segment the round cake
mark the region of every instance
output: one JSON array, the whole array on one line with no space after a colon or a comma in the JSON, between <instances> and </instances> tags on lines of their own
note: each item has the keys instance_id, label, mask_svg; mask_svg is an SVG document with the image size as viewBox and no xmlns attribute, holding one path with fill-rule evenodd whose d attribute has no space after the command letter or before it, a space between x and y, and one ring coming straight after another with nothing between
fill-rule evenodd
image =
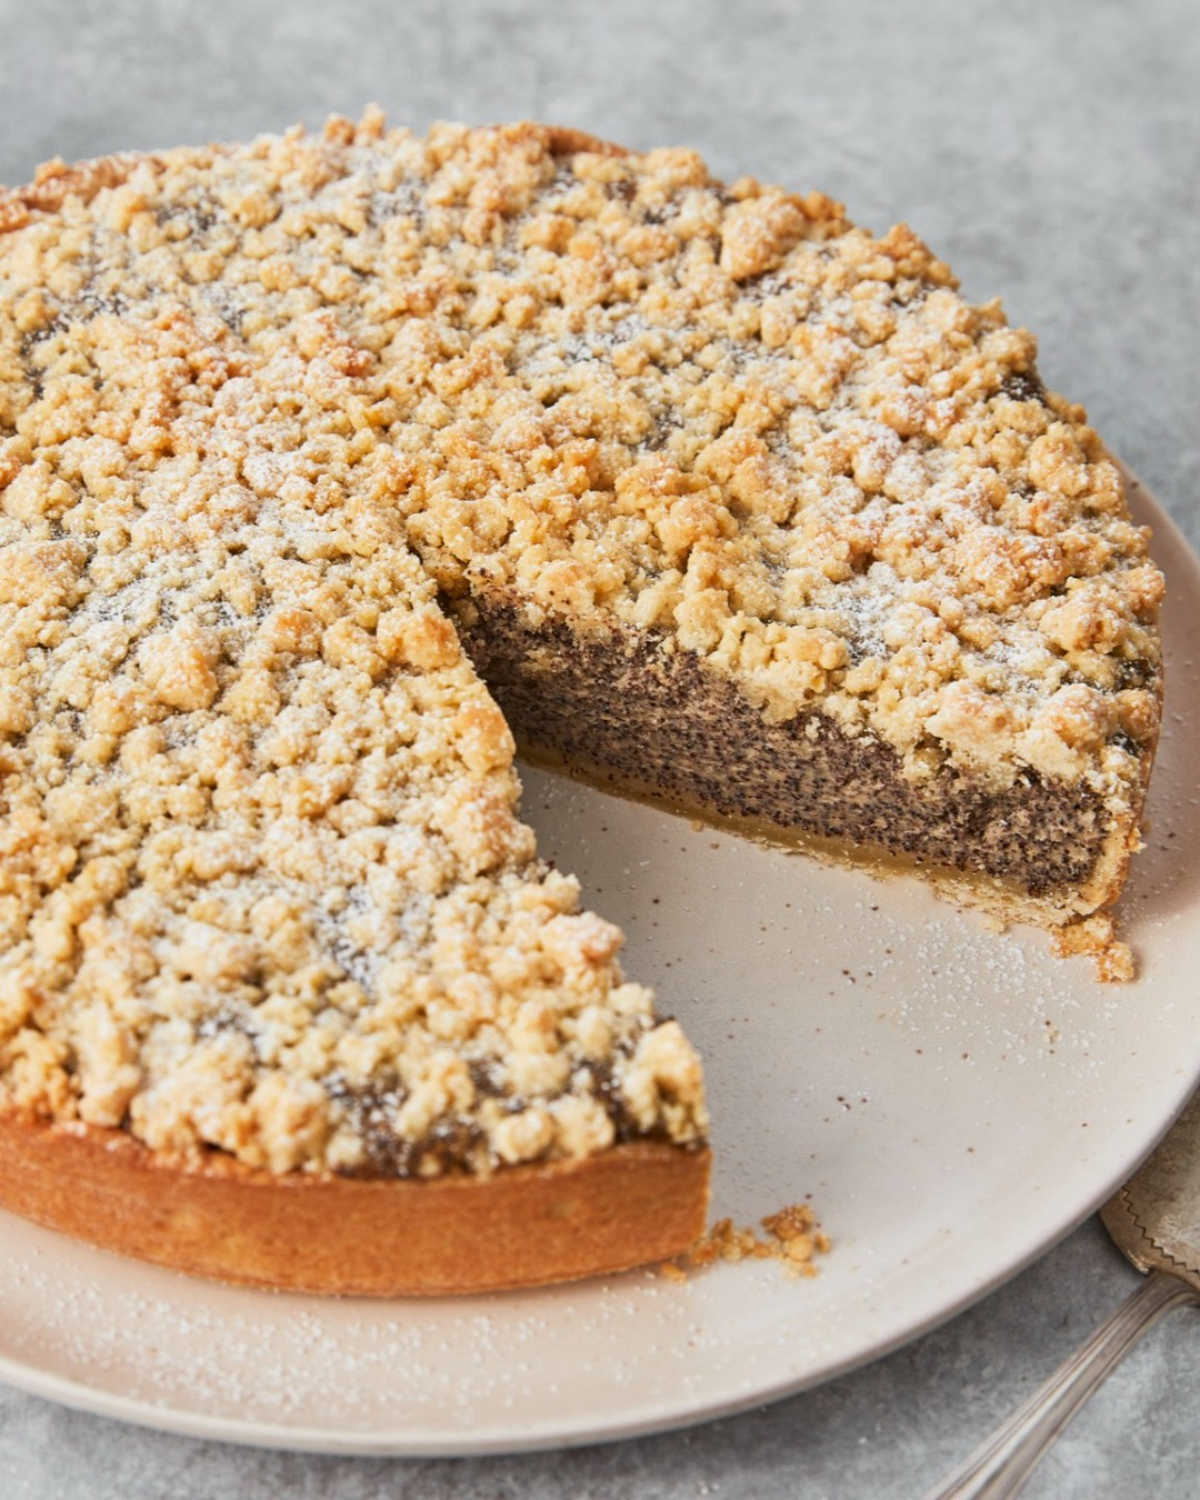
<instances>
[{"instance_id":1,"label":"round cake","mask_svg":"<svg viewBox=\"0 0 1200 1500\"><path fill-rule=\"evenodd\" d=\"M0 196L0 757L0 1204L99 1244L201 1273L263 1285L386 1295L538 1284L678 1255L704 1227L709 1159L701 1066L682 1032L618 966L619 930L579 906L577 883L541 862L519 812L513 749L620 791L828 856L917 871L954 899L1056 929L1063 948L1095 950L1106 978L1130 971L1110 917L1134 847L1161 715L1160 577L1127 508L1120 474L1079 409L1042 388L1031 335L959 297L948 269L904 226L875 239L824 196L714 180L691 151L633 153L541 125L391 132L374 113L252 142L42 167L33 186Z\"/></svg>"}]
</instances>

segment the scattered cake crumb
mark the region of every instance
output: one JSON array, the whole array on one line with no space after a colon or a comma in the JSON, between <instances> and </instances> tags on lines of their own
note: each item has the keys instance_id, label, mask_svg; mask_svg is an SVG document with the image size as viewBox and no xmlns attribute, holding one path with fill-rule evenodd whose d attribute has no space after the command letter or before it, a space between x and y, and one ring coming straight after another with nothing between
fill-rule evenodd
<instances>
[{"instance_id":1,"label":"scattered cake crumb","mask_svg":"<svg viewBox=\"0 0 1200 1500\"><path fill-rule=\"evenodd\" d=\"M821 1227L811 1206L802 1203L789 1205L759 1221L765 1236L752 1226L736 1226L730 1217L722 1218L712 1225L679 1260L665 1263L660 1267L662 1276L674 1282L687 1281L689 1270L705 1268L719 1261L736 1263L749 1259L775 1259L782 1262L791 1276L813 1277L818 1273L813 1257L828 1253L832 1247L832 1240Z\"/></svg>"},{"instance_id":2,"label":"scattered cake crumb","mask_svg":"<svg viewBox=\"0 0 1200 1500\"><path fill-rule=\"evenodd\" d=\"M1136 968L1133 954L1128 944L1115 938L1113 917L1106 913L1096 913L1091 916L1063 927L1055 936L1055 953L1062 957L1084 954L1092 955L1096 959L1097 977L1107 983L1131 981L1135 976Z\"/></svg>"}]
</instances>

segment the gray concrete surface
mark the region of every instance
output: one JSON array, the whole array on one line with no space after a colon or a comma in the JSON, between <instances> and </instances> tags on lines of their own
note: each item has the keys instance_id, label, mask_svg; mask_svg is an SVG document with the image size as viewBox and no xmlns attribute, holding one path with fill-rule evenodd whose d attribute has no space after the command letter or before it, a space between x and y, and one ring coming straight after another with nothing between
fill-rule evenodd
<instances>
[{"instance_id":1,"label":"gray concrete surface","mask_svg":"<svg viewBox=\"0 0 1200 1500\"><path fill-rule=\"evenodd\" d=\"M973 297L1002 296L1010 315L1039 331L1046 380L1087 405L1095 423L1199 543L1200 399L1200 15L1193 0L938 0L846 0L840 4L658 0L498 0L365 0L361 3L157 0L0 0L0 181L26 181L39 159L246 135L379 100L398 123L531 117L572 124L638 146L684 142L701 148L716 171L819 187L845 199L856 218L877 228L906 217L956 269ZM914 1497L963 1455L1137 1283L1094 1220L984 1303L906 1349L842 1380L760 1411L692 1430L603 1448L490 1460L405 1462L282 1455L177 1439L77 1414L0 1387L0 1496L7 1500L251 1497L596 1497ZM1180 1500L1200 1494L1200 1323L1181 1312L1155 1330L1061 1441L1026 1493L1038 1500L1150 1495Z\"/></svg>"}]
</instances>

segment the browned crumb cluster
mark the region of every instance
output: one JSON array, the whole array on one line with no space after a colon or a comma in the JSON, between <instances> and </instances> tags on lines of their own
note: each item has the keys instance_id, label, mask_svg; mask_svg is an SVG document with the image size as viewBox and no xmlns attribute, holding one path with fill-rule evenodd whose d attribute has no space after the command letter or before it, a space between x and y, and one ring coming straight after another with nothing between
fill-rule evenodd
<instances>
[{"instance_id":1,"label":"browned crumb cluster","mask_svg":"<svg viewBox=\"0 0 1200 1500\"><path fill-rule=\"evenodd\" d=\"M705 1268L719 1261L737 1263L749 1259L773 1259L781 1261L792 1276L814 1277L818 1272L814 1257L831 1251L832 1241L820 1226L813 1210L807 1203L790 1204L760 1221L765 1237L753 1227L737 1227L729 1217L714 1223L680 1261L664 1263L661 1273L672 1281L685 1281L690 1270Z\"/></svg>"}]
</instances>

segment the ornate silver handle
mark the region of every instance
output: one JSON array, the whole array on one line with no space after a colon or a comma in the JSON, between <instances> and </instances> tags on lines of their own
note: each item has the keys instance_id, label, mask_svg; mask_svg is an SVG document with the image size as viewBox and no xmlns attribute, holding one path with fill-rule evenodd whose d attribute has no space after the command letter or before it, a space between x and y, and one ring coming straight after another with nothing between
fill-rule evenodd
<instances>
[{"instance_id":1,"label":"ornate silver handle","mask_svg":"<svg viewBox=\"0 0 1200 1500\"><path fill-rule=\"evenodd\" d=\"M1200 1302L1200 1291L1163 1271L1154 1271L1147 1280L969 1459L926 1495L925 1500L1008 1500L1019 1493L1047 1449L1144 1331L1169 1309L1187 1302Z\"/></svg>"}]
</instances>

